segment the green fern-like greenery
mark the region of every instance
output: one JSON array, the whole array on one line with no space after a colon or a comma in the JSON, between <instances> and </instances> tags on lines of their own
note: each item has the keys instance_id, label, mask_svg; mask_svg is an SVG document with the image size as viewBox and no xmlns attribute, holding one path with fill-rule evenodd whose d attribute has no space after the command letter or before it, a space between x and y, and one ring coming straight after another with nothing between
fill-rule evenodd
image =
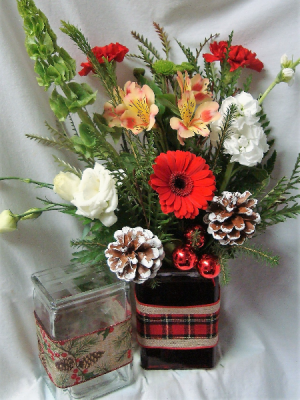
<instances>
[{"instance_id":1,"label":"green fern-like greenery","mask_svg":"<svg viewBox=\"0 0 300 400\"><path fill-rule=\"evenodd\" d=\"M199 49L196 49L196 59L197 61L203 49L207 44L213 40L215 40L219 35L219 33L215 33L217 34L212 34L207 38L205 38L203 42L199 44Z\"/></svg>"},{"instance_id":2,"label":"green fern-like greenery","mask_svg":"<svg viewBox=\"0 0 300 400\"><path fill-rule=\"evenodd\" d=\"M194 67L195 71L199 71L199 68L197 62L197 58L193 53L191 49L183 45L180 41L176 39L176 41L182 51L186 57L188 62Z\"/></svg>"},{"instance_id":3,"label":"green fern-like greenery","mask_svg":"<svg viewBox=\"0 0 300 400\"><path fill-rule=\"evenodd\" d=\"M268 251L265 250L260 247L254 246L255 245L250 245L246 242L244 245L236 246L235 251L237 254L241 253L247 256L249 256L260 262L264 263L272 267L278 265L279 261L279 256L275 255L274 255Z\"/></svg>"},{"instance_id":4,"label":"green fern-like greenery","mask_svg":"<svg viewBox=\"0 0 300 400\"><path fill-rule=\"evenodd\" d=\"M70 172L79 177L80 179L82 175L82 171L66 162L63 160L62 160L54 155L53 156L53 157L56 163L61 167L63 172Z\"/></svg>"},{"instance_id":5,"label":"green fern-like greenery","mask_svg":"<svg viewBox=\"0 0 300 400\"><path fill-rule=\"evenodd\" d=\"M151 42L135 31L131 31L131 34L133 37L135 39L154 56L157 60L161 59L161 57L159 53L155 48ZM139 49L141 50L140 46Z\"/></svg>"},{"instance_id":6,"label":"green fern-like greenery","mask_svg":"<svg viewBox=\"0 0 300 400\"><path fill-rule=\"evenodd\" d=\"M296 218L300 213L300 206L298 202L300 197L299 191L300 181L300 154L299 154L296 161L295 166L289 179L285 177L281 178L271 190L265 194L259 202L258 209L261 216L262 222L258 227L259 230L264 230L269 226L276 224L280 222L284 222L287 218ZM292 194L292 190L297 191L296 194Z\"/></svg>"},{"instance_id":7,"label":"green fern-like greenery","mask_svg":"<svg viewBox=\"0 0 300 400\"><path fill-rule=\"evenodd\" d=\"M226 257L223 257L219 258L219 263L221 268L220 271L220 282L222 285L226 285L229 284L230 280L230 273L228 264L228 260Z\"/></svg>"},{"instance_id":8,"label":"green fern-like greenery","mask_svg":"<svg viewBox=\"0 0 300 400\"><path fill-rule=\"evenodd\" d=\"M168 36L165 31L158 23L154 22L153 23L155 29L158 34L162 44L163 50L164 51L166 55L166 59L170 58L169 57L169 52L171 48L170 46L170 42L168 38Z\"/></svg>"}]
</instances>

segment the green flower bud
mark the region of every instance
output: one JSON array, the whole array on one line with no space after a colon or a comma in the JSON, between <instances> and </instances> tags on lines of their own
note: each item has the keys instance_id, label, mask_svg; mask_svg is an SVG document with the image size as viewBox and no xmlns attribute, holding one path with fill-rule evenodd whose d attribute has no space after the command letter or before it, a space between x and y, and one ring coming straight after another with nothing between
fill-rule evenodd
<instances>
[{"instance_id":1,"label":"green flower bud","mask_svg":"<svg viewBox=\"0 0 300 400\"><path fill-rule=\"evenodd\" d=\"M140 76L144 76L145 74L145 69L143 68L134 68L133 70L133 74L137 80Z\"/></svg>"},{"instance_id":2,"label":"green flower bud","mask_svg":"<svg viewBox=\"0 0 300 400\"><path fill-rule=\"evenodd\" d=\"M187 71L189 73L193 72L195 69L193 65L187 62L184 62L179 65L176 65L175 67L177 72L178 71L182 72Z\"/></svg>"},{"instance_id":3,"label":"green flower bud","mask_svg":"<svg viewBox=\"0 0 300 400\"><path fill-rule=\"evenodd\" d=\"M171 61L165 60L158 60L152 66L155 72L155 73L165 75L173 75L176 68L175 64Z\"/></svg>"},{"instance_id":4,"label":"green flower bud","mask_svg":"<svg viewBox=\"0 0 300 400\"><path fill-rule=\"evenodd\" d=\"M0 233L4 233L11 232L17 229L17 224L19 220L19 218L12 213L11 212L10 210L4 210L0 215Z\"/></svg>"},{"instance_id":5,"label":"green flower bud","mask_svg":"<svg viewBox=\"0 0 300 400\"><path fill-rule=\"evenodd\" d=\"M39 208L32 208L28 210L25 213L33 212L29 214L22 217L21 216L21 220L34 219L38 218L42 213Z\"/></svg>"},{"instance_id":6,"label":"green flower bud","mask_svg":"<svg viewBox=\"0 0 300 400\"><path fill-rule=\"evenodd\" d=\"M281 66L283 69L288 68L292 68L293 64L293 60L289 60L286 54L283 54L280 60Z\"/></svg>"}]
</instances>

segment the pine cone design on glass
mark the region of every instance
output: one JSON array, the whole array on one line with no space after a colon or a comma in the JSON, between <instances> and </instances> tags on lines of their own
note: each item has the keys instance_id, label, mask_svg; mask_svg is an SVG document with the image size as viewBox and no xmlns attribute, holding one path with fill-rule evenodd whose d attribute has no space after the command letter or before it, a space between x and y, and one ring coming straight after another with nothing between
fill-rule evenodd
<instances>
[{"instance_id":1,"label":"pine cone design on glass","mask_svg":"<svg viewBox=\"0 0 300 400\"><path fill-rule=\"evenodd\" d=\"M136 283L142 283L149 278L153 278L161 266L162 260L164 257L164 253L162 244L158 237L149 230L138 227L134 228L124 227L122 229L115 232L114 236L116 241L109 244L105 254L107 258L107 262L111 270L117 274L118 278L127 281L133 281Z\"/></svg>"},{"instance_id":2,"label":"pine cone design on glass","mask_svg":"<svg viewBox=\"0 0 300 400\"><path fill-rule=\"evenodd\" d=\"M204 217L204 222L208 224L207 232L210 234L223 245L242 245L246 239L252 237L255 231L255 227L257 223L260 223L260 215L254 209L257 203L257 199L250 199L251 194L248 190L243 193L223 191L222 196L215 196L207 209L207 213Z\"/></svg>"}]
</instances>

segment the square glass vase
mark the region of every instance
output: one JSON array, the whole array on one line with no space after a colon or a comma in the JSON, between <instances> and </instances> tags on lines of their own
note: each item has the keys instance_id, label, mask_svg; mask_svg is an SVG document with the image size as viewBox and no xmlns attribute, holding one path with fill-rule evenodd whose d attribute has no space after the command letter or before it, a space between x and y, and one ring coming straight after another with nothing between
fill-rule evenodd
<instances>
[{"instance_id":1,"label":"square glass vase","mask_svg":"<svg viewBox=\"0 0 300 400\"><path fill-rule=\"evenodd\" d=\"M33 299L38 341L39 355L42 375L56 400L72 399L83 399L88 400L97 399L111 392L126 386L133 382L131 339L131 313L129 291L129 285L110 274L99 272L99 266L70 265L62 268L53 268L32 274L32 281L34 285Z\"/></svg>"},{"instance_id":2,"label":"square glass vase","mask_svg":"<svg viewBox=\"0 0 300 400\"><path fill-rule=\"evenodd\" d=\"M213 279L205 279L195 270L183 271L170 267L162 267L158 272L157 276L158 284L154 288L145 283L135 285L136 306L137 310L137 338L141 348L141 366L145 369L209 369L216 367L216 346L218 342L218 321L220 306L220 290L218 277Z\"/></svg>"}]
</instances>

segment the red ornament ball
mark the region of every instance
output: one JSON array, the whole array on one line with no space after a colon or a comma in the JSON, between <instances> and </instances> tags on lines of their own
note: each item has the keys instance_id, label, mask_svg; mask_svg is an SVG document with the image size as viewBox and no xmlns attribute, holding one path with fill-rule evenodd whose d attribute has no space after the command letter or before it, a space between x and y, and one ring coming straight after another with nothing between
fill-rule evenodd
<instances>
[{"instance_id":1,"label":"red ornament ball","mask_svg":"<svg viewBox=\"0 0 300 400\"><path fill-rule=\"evenodd\" d=\"M220 271L221 268L217 257L209 254L203 254L198 262L197 267L200 274L201 275L205 278L211 279L214 278L219 275Z\"/></svg>"},{"instance_id":2,"label":"red ornament ball","mask_svg":"<svg viewBox=\"0 0 300 400\"><path fill-rule=\"evenodd\" d=\"M184 235L187 242L190 245L194 248L200 248L204 246L205 242L205 236L206 232L205 228L200 225L196 225L186 230L186 231Z\"/></svg>"},{"instance_id":3,"label":"red ornament ball","mask_svg":"<svg viewBox=\"0 0 300 400\"><path fill-rule=\"evenodd\" d=\"M180 270L184 271L189 270L193 268L197 265L198 259L197 255L195 253L189 246L185 245L181 246L178 246L173 253L173 262L175 267Z\"/></svg>"}]
</instances>

